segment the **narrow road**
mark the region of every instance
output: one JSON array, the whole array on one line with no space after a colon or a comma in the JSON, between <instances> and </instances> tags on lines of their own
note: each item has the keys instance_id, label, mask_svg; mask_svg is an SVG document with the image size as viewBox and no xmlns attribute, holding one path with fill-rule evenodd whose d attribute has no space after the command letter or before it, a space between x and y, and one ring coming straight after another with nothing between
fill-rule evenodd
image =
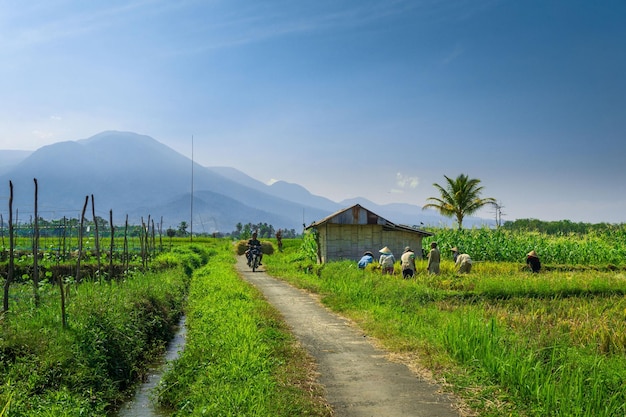
<instances>
[{"instance_id":1,"label":"narrow road","mask_svg":"<svg viewBox=\"0 0 626 417\"><path fill-rule=\"evenodd\" d=\"M241 276L260 290L271 305L280 311L284 319L298 340L317 362L320 375L319 382L325 387L326 399L332 407L336 417L460 417L452 400L440 392L440 387L427 381L413 373L404 365L389 361L386 353L374 347L368 340L367 336L350 325L349 321L331 312L309 294L265 273L263 268L254 272L246 265L245 256L240 256L237 261L237 267Z\"/></svg>"}]
</instances>

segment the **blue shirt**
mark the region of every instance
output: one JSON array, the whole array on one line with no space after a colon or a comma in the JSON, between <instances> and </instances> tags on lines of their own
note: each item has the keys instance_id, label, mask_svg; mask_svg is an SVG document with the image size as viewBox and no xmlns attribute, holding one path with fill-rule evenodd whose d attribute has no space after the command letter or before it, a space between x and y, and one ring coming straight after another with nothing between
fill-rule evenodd
<instances>
[{"instance_id":1,"label":"blue shirt","mask_svg":"<svg viewBox=\"0 0 626 417\"><path fill-rule=\"evenodd\" d=\"M370 255L365 255L359 260L358 265L358 267L362 269L366 267L369 264L373 262L373 257Z\"/></svg>"}]
</instances>

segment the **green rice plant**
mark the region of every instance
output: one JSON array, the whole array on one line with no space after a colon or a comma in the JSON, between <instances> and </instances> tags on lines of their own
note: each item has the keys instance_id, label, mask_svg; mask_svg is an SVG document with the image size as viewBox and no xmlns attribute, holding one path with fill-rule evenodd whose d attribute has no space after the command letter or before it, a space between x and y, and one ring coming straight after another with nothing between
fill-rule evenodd
<instances>
[{"instance_id":1,"label":"green rice plant","mask_svg":"<svg viewBox=\"0 0 626 417\"><path fill-rule=\"evenodd\" d=\"M418 274L414 279L405 280L398 276L381 275L379 270L359 270L353 261L333 262L320 266L314 275L300 268L291 253L287 252L268 259L266 265L271 274L318 293L325 304L351 318L367 333L377 338L389 350L418 360L441 378L481 416L519 415L532 416L623 416L626 411L626 360L626 278L624 272L587 269L567 271L547 271L534 275L514 262L476 262L471 274L454 274L452 260L443 258L441 275L425 274L425 261L418 261Z\"/></svg>"},{"instance_id":2,"label":"green rice plant","mask_svg":"<svg viewBox=\"0 0 626 417\"><path fill-rule=\"evenodd\" d=\"M501 329L494 318L487 320L474 310L461 309L449 320L442 337L452 356L468 366L480 368L498 383L514 391L516 396L529 402L531 415L552 416L564 415L573 416L614 416L623 414L626 410L626 394L622 389L622 378L626 370L622 361L615 358L610 359L574 349L562 341L553 340L553 344L528 348L524 344L520 344L516 336Z\"/></svg>"},{"instance_id":3,"label":"green rice plant","mask_svg":"<svg viewBox=\"0 0 626 417\"><path fill-rule=\"evenodd\" d=\"M232 249L227 252L221 251L204 267L195 271L192 278L186 311L186 322L187 332L185 349L163 377L158 392L158 401L175 415L238 416L290 416L299 415L324 416L329 414L321 399L318 388L310 384L298 385L310 378L305 358L276 312L263 299L257 290L242 281L235 272Z\"/></svg>"}]
</instances>

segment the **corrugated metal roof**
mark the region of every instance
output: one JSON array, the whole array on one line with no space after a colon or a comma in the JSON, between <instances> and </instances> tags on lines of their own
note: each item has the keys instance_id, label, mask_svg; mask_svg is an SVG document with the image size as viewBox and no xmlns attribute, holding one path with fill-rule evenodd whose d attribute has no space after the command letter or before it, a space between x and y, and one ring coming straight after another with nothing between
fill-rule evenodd
<instances>
[{"instance_id":1,"label":"corrugated metal roof","mask_svg":"<svg viewBox=\"0 0 626 417\"><path fill-rule=\"evenodd\" d=\"M328 216L309 225L304 229L308 229L320 226L327 223L340 224L375 224L382 225L385 230L395 230L412 232L420 234L424 236L431 236L434 234L406 225L398 225L378 215L358 204L340 210Z\"/></svg>"}]
</instances>

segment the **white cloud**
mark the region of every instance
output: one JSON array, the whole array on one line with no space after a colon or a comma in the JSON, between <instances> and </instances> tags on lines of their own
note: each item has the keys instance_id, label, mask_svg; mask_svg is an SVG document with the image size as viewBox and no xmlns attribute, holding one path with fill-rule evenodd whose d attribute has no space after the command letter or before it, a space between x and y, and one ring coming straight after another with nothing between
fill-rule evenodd
<instances>
[{"instance_id":1,"label":"white cloud","mask_svg":"<svg viewBox=\"0 0 626 417\"><path fill-rule=\"evenodd\" d=\"M416 188L419 184L419 178L415 176L407 176L403 174L398 172L396 175L396 186L403 190L408 188L412 189Z\"/></svg>"}]
</instances>

